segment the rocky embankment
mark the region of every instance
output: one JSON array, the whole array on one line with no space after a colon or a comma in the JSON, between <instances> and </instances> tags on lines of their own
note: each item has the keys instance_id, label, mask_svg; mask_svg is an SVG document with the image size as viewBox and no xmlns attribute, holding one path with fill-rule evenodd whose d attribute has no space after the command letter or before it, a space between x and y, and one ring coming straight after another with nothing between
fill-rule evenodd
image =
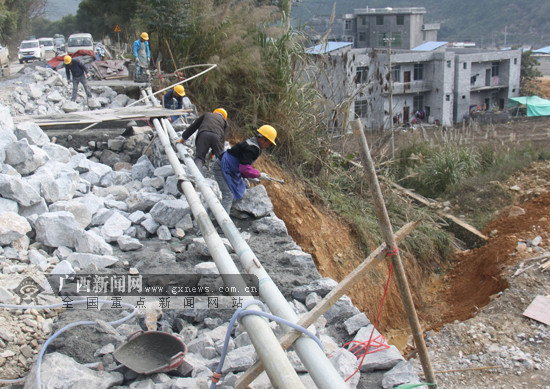
<instances>
[{"instance_id":1,"label":"rocky embankment","mask_svg":"<svg viewBox=\"0 0 550 389\"><path fill-rule=\"evenodd\" d=\"M189 274L205 277L217 271L186 199L177 189L177 181L171 167L165 163L158 144L148 149L150 154L134 158L153 138L152 129L135 127L124 136L104 142L90 142L75 150L55 143L33 122L14 123L12 114L58 111L68 102L51 100L52 89L64 85L62 77L50 70L37 67L32 75L33 82L25 86L26 91L41 90L45 99L29 97L25 103L22 92L12 99L10 108L0 105L0 304L49 304L61 302L48 280L57 275L69 279L84 275L109 277L119 275L131 276ZM149 297L140 303L140 296L132 296L138 312L135 317L117 326L109 325L129 312L104 304L89 306L42 309L0 309L0 370L2 379L16 379L29 373L45 340L62 327L77 321L90 320L96 324L69 329L53 341L44 357L41 368L42 381L50 388L76 387L81 388L205 388L220 359L223 343L234 308L185 307L171 308ZM284 222L276 217L264 187L260 185L249 189L246 196L234 208L233 218L241 233L298 315L304 314L337 284L334 280L320 277L311 258L288 236ZM343 297L310 328L320 339L326 352L342 377L349 377L359 366L359 358L341 346L350 341L368 341L373 328L366 316L353 306L349 298ZM170 333L181 339L187 346L186 362L173 371L148 375L138 374L117 362L113 354L132 333L150 329ZM352 388L394 387L402 383L419 382L417 374L395 347L385 345L382 350L367 355L357 373L348 382ZM220 387L232 387L239 374L247 369L256 359L254 348L241 325L232 332ZM307 388L316 386L294 352L290 350L289 357ZM271 385L265 373L254 382L254 388L267 388ZM34 378L11 387L34 388ZM227 242L226 247L233 258L238 259ZM209 180L212 189L218 193L216 182ZM281 334L280 327L272 323L275 333Z\"/></svg>"}]
</instances>

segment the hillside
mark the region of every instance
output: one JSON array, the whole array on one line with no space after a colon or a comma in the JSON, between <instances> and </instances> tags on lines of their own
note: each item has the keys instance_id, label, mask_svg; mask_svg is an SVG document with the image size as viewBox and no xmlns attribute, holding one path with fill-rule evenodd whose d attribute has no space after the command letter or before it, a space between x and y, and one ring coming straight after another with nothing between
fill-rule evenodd
<instances>
[{"instance_id":1,"label":"hillside","mask_svg":"<svg viewBox=\"0 0 550 389\"><path fill-rule=\"evenodd\" d=\"M419 0L415 2L403 0L372 0L367 2L355 0L336 1L336 14L350 13L355 9L368 7L372 8L383 7L403 7L420 6L426 8L425 23L441 23L441 29L439 35L439 40L456 41L473 41L484 47L491 45L504 45L506 40L506 45L519 44L528 44L538 48L548 45L550 41L550 23L547 16L550 11L550 2L532 2L524 0L517 0L506 2L495 0L480 1L466 0L459 2L451 0ZM306 23L313 15L329 15L335 2L331 0L303 0L293 5L292 14L295 24Z\"/></svg>"},{"instance_id":2,"label":"hillside","mask_svg":"<svg viewBox=\"0 0 550 389\"><path fill-rule=\"evenodd\" d=\"M63 16L71 14L76 14L80 0L48 0L48 2L45 13L45 17L50 20L53 21L61 20Z\"/></svg>"}]
</instances>

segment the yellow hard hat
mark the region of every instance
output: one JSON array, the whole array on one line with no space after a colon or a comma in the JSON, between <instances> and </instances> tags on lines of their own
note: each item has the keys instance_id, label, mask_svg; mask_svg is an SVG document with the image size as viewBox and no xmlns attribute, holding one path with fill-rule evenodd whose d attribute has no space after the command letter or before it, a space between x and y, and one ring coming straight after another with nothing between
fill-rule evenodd
<instances>
[{"instance_id":1,"label":"yellow hard hat","mask_svg":"<svg viewBox=\"0 0 550 389\"><path fill-rule=\"evenodd\" d=\"M274 145L276 145L275 140L277 136L277 132L274 127L273 127L269 125L263 125L257 130L259 134L260 134L266 138Z\"/></svg>"},{"instance_id":2,"label":"yellow hard hat","mask_svg":"<svg viewBox=\"0 0 550 389\"><path fill-rule=\"evenodd\" d=\"M213 113L219 113L223 115L225 120L227 120L227 111L225 109L221 108L218 108L214 110Z\"/></svg>"},{"instance_id":3,"label":"yellow hard hat","mask_svg":"<svg viewBox=\"0 0 550 389\"><path fill-rule=\"evenodd\" d=\"M174 88L175 93L176 93L180 96L185 96L185 90L183 86L181 85L176 85Z\"/></svg>"},{"instance_id":4,"label":"yellow hard hat","mask_svg":"<svg viewBox=\"0 0 550 389\"><path fill-rule=\"evenodd\" d=\"M142 32L142 35L141 33L140 37L145 40L149 40L149 37L147 32Z\"/></svg>"},{"instance_id":5,"label":"yellow hard hat","mask_svg":"<svg viewBox=\"0 0 550 389\"><path fill-rule=\"evenodd\" d=\"M64 58L64 63L68 65L69 64L73 61L72 60L71 56L67 55L65 55Z\"/></svg>"}]
</instances>

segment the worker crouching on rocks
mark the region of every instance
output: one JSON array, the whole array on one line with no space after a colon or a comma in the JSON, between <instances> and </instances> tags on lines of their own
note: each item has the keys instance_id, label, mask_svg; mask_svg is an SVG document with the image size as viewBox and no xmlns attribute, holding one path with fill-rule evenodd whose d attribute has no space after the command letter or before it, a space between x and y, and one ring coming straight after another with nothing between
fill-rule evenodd
<instances>
[{"instance_id":1,"label":"worker crouching on rocks","mask_svg":"<svg viewBox=\"0 0 550 389\"><path fill-rule=\"evenodd\" d=\"M230 149L221 154L220 158L217 158L213 168L213 173L222 194L222 205L228 214L229 214L233 201L238 200L242 198L246 189L246 185L243 178L258 178L261 180L266 180L270 177L265 173L261 173L251 166L261 154L262 150L272 145L276 145L275 141L277 134L276 129L269 125L263 125L257 131L257 136L248 139L235 145Z\"/></svg>"},{"instance_id":2,"label":"worker crouching on rocks","mask_svg":"<svg viewBox=\"0 0 550 389\"><path fill-rule=\"evenodd\" d=\"M86 78L89 74L85 66L77 60L74 59L67 54L64 58L65 67L67 80L71 82L71 73L72 77L73 88L71 100L76 102L79 82L83 85L87 97L90 98L92 95L89 87L87 83Z\"/></svg>"},{"instance_id":3,"label":"worker crouching on rocks","mask_svg":"<svg viewBox=\"0 0 550 389\"><path fill-rule=\"evenodd\" d=\"M185 88L181 85L177 85L171 89L164 95L163 100L163 104L164 108L169 109L183 109L183 98L185 95ZM174 121L178 119L178 116L175 115L170 117L171 121Z\"/></svg>"},{"instance_id":4,"label":"worker crouching on rocks","mask_svg":"<svg viewBox=\"0 0 550 389\"><path fill-rule=\"evenodd\" d=\"M211 113L206 113L196 119L182 134L182 138L177 142L183 143L197 131L197 135L195 141L195 155L194 162L200 170L204 166L208 152L211 149L215 157L218 159L224 150L225 140L229 131L229 127L227 123L227 113L225 109L221 108L217 108Z\"/></svg>"}]
</instances>

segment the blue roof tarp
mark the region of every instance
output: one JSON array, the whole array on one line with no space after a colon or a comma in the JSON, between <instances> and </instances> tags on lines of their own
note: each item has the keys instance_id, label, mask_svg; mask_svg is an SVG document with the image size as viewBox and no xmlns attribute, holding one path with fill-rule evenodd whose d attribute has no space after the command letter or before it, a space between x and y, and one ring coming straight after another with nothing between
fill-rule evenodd
<instances>
[{"instance_id":1,"label":"blue roof tarp","mask_svg":"<svg viewBox=\"0 0 550 389\"><path fill-rule=\"evenodd\" d=\"M446 45L449 42L443 41L428 41L410 50L413 51L432 51Z\"/></svg>"},{"instance_id":2,"label":"blue roof tarp","mask_svg":"<svg viewBox=\"0 0 550 389\"><path fill-rule=\"evenodd\" d=\"M509 98L510 102L514 102L518 104L525 105L527 108L527 117L544 116L550 116L550 100L543 99L537 96L527 96L524 97Z\"/></svg>"}]
</instances>

